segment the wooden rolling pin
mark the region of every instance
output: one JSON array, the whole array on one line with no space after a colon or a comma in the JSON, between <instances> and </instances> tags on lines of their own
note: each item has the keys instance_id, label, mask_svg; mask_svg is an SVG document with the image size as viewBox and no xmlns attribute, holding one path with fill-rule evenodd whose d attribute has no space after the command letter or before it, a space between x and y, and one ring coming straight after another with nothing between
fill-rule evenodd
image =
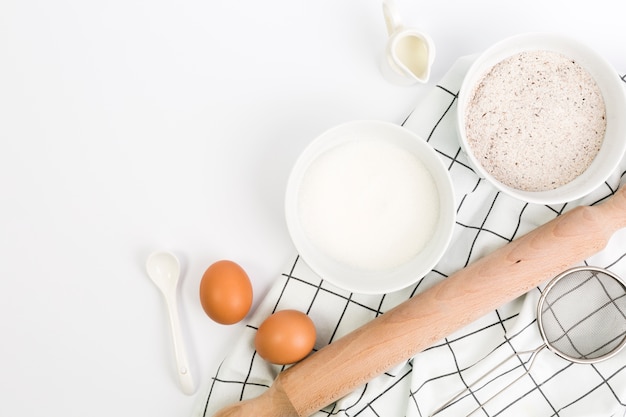
<instances>
[{"instance_id":1,"label":"wooden rolling pin","mask_svg":"<svg viewBox=\"0 0 626 417\"><path fill-rule=\"evenodd\" d=\"M615 231L626 226L626 185L602 204L594 206L580 206L554 219L475 262L428 289L316 352L297 364L279 374L272 386L261 396L222 409L214 417L306 417L334 402L368 381L504 304L518 297L604 248Z\"/></svg>"}]
</instances>

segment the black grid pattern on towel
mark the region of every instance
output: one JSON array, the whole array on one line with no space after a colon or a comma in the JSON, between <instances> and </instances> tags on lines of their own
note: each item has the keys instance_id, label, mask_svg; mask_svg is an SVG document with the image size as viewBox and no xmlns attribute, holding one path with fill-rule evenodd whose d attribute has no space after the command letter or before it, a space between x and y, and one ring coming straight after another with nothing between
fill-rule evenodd
<instances>
[{"instance_id":1,"label":"black grid pattern on towel","mask_svg":"<svg viewBox=\"0 0 626 417\"><path fill-rule=\"evenodd\" d=\"M458 89L468 62L460 60L427 98L403 123L405 127L416 132L433 146L446 164L454 183L457 201L457 222L451 244L441 263L409 289L382 295L362 295L337 289L313 273L297 255L258 307L237 344L208 382L207 396L202 398L200 415L210 417L216 410L244 399L253 398L263 393L283 367L270 365L257 356L252 343L257 327L272 312L287 308L296 308L309 314L318 329L317 349L346 334L481 257L562 213L575 204L597 204L604 200L626 181L626 163L601 188L580 202L553 206L539 206L514 200L498 192L474 174L458 145L452 122ZM386 372L337 402L318 412L315 416L355 416L368 417L427 416L457 393L463 390L498 362L514 353L519 353L489 378L482 381L439 414L443 417L465 415L526 370L530 359L521 352L537 347L541 341L536 323L535 308L542 289L541 287L491 313ZM626 356L625 351L608 361L589 365L572 364L548 352L542 352L531 372L503 394L473 415L488 416L626 416ZM585 263L606 268L626 277L626 243L610 245Z\"/></svg>"}]
</instances>

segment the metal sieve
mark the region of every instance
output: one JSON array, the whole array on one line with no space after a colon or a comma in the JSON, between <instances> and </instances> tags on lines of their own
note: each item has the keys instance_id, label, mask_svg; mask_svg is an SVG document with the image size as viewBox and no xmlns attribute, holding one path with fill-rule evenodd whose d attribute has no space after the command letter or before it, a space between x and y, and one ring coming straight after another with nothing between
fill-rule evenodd
<instances>
[{"instance_id":1,"label":"metal sieve","mask_svg":"<svg viewBox=\"0 0 626 417\"><path fill-rule=\"evenodd\" d=\"M605 360L617 354L626 344L626 284L615 274L605 269L595 267L583 266L570 269L553 278L545 288L539 300L537 310L537 324L544 343L536 349L515 353L490 370L431 414L431 417L449 406L512 358L530 354L528 367L524 373L473 410L468 416L483 408L489 402L525 376L529 374L539 352L546 347L559 356L569 361L577 363L594 363Z\"/></svg>"}]
</instances>

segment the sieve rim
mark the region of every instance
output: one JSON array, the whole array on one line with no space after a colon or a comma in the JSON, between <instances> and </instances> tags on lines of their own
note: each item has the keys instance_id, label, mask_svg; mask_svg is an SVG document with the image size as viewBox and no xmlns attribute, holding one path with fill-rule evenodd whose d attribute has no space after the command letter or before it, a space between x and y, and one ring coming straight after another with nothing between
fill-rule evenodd
<instances>
[{"instance_id":1,"label":"sieve rim","mask_svg":"<svg viewBox=\"0 0 626 417\"><path fill-rule=\"evenodd\" d=\"M611 277L624 288L626 294L626 282L618 275L605 268L590 266L578 266L566 270L560 273L549 282L544 289L540 297L537 307L537 322L540 334L546 346L555 354L569 361L582 364L587 363L596 363L610 358L618 354L626 345L626 334L622 339L620 344L606 354L591 359L585 358L573 357L564 353L554 346L549 342L543 326L542 311L547 296L552 288L563 278L573 273L583 271L590 271L602 273Z\"/></svg>"}]
</instances>

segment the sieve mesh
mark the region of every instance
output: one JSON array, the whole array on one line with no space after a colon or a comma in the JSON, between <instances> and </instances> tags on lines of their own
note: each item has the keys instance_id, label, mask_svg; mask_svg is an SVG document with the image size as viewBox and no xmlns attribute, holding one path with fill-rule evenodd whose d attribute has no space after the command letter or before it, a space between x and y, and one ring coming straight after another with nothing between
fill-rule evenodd
<instances>
[{"instance_id":1,"label":"sieve mesh","mask_svg":"<svg viewBox=\"0 0 626 417\"><path fill-rule=\"evenodd\" d=\"M555 279L545 290L539 305L538 312L539 326L547 346L556 353L569 360L577 362L595 362L616 353L626 342L626 287L620 279L605 270L587 267L574 269Z\"/></svg>"},{"instance_id":2,"label":"sieve mesh","mask_svg":"<svg viewBox=\"0 0 626 417\"><path fill-rule=\"evenodd\" d=\"M618 353L626 344L626 284L616 275L606 269L585 266L570 269L557 276L546 287L537 305L537 317L538 325L544 344L533 350L515 353L472 383L430 415L432 417L472 390L477 384L498 369L509 360L517 356L530 354L530 363L524 373L508 385L489 398L483 401L469 415L483 409L485 405L529 373L539 352L547 346L550 350L569 361L581 363L595 363L609 358Z\"/></svg>"}]
</instances>

